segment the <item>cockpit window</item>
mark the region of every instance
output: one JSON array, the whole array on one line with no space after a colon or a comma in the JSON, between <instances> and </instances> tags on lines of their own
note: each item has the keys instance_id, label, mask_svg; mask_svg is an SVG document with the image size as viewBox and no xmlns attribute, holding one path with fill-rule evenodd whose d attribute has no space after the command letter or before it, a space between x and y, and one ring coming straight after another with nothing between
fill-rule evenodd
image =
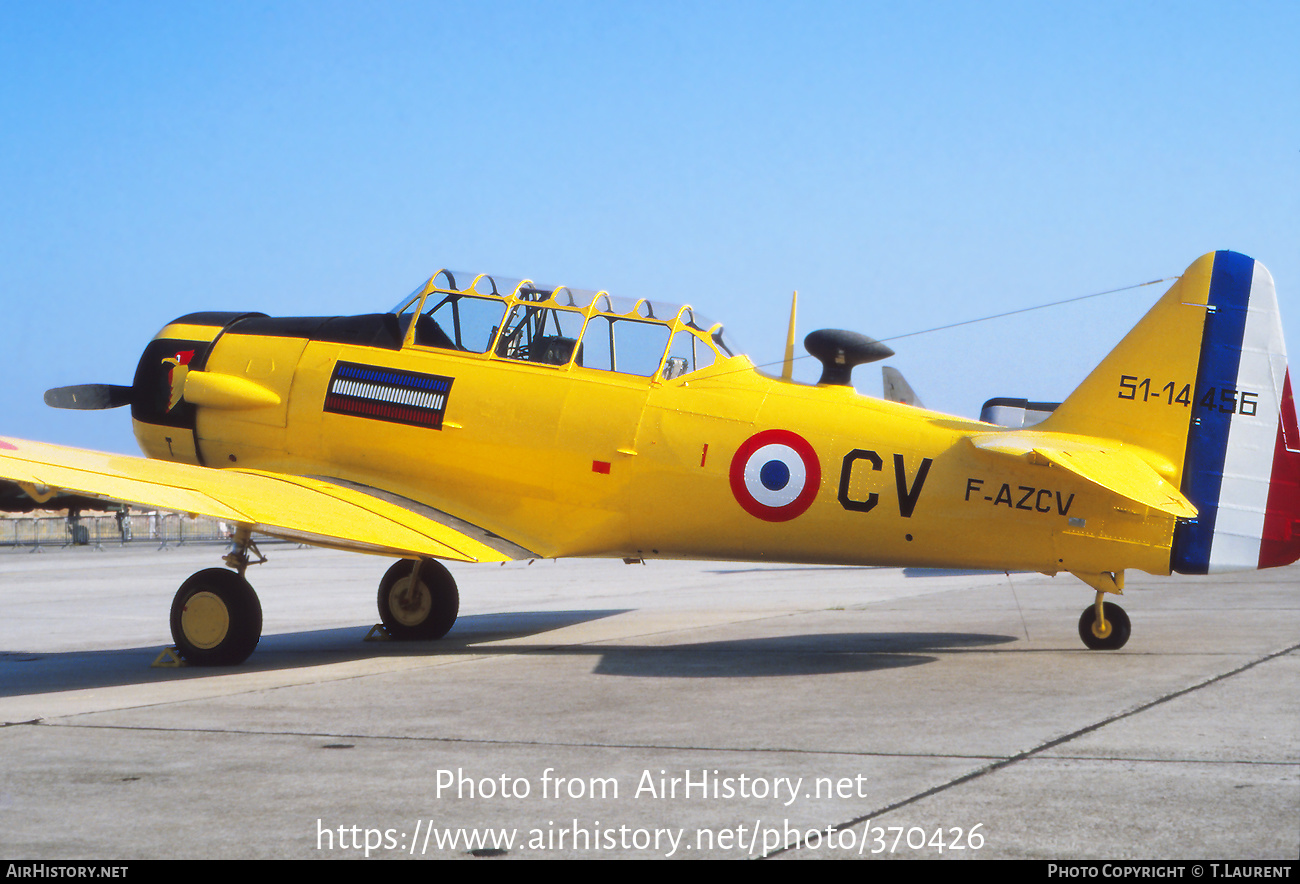
<instances>
[{"instance_id":1,"label":"cockpit window","mask_svg":"<svg viewBox=\"0 0 1300 884\"><path fill-rule=\"evenodd\" d=\"M582 352L578 342L585 316L579 311L537 307L530 304L517 304L513 309L497 344L495 354L508 358L552 365L567 365L576 355L578 364L582 364Z\"/></svg>"},{"instance_id":2,"label":"cockpit window","mask_svg":"<svg viewBox=\"0 0 1300 884\"><path fill-rule=\"evenodd\" d=\"M732 357L741 352L733 346L720 323L714 329L711 336L713 343L722 354L726 357Z\"/></svg>"},{"instance_id":3,"label":"cockpit window","mask_svg":"<svg viewBox=\"0 0 1300 884\"><path fill-rule=\"evenodd\" d=\"M583 366L648 377L654 375L658 370L668 342L669 328L660 324L598 315L590 319L583 337Z\"/></svg>"},{"instance_id":4,"label":"cockpit window","mask_svg":"<svg viewBox=\"0 0 1300 884\"><path fill-rule=\"evenodd\" d=\"M416 320L415 343L419 345L485 354L491 346L505 312L505 303L497 298L484 298L465 295L450 294L438 301ZM435 300L431 296L425 303Z\"/></svg>"},{"instance_id":5,"label":"cockpit window","mask_svg":"<svg viewBox=\"0 0 1300 884\"><path fill-rule=\"evenodd\" d=\"M671 346L661 374L665 380L671 380L702 368L712 365L717 356L713 348L691 331L683 329L673 335Z\"/></svg>"}]
</instances>

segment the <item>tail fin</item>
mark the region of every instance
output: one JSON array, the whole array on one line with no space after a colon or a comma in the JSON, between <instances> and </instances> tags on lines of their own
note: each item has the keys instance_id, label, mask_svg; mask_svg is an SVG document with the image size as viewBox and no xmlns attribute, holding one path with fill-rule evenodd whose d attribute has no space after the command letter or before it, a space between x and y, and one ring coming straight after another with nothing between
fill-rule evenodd
<instances>
[{"instance_id":1,"label":"tail fin","mask_svg":"<svg viewBox=\"0 0 1300 884\"><path fill-rule=\"evenodd\" d=\"M1179 487L1197 508L1197 518L1179 521L1171 552L1171 569L1185 574L1286 565L1300 558L1300 444L1274 283L1264 266L1244 255L1223 250L1200 257L1040 429L1105 437L1141 448L1154 467Z\"/></svg>"},{"instance_id":2,"label":"tail fin","mask_svg":"<svg viewBox=\"0 0 1300 884\"><path fill-rule=\"evenodd\" d=\"M922 408L924 407L916 394L904 377L898 370L890 366L882 366L883 398L890 401Z\"/></svg>"}]
</instances>

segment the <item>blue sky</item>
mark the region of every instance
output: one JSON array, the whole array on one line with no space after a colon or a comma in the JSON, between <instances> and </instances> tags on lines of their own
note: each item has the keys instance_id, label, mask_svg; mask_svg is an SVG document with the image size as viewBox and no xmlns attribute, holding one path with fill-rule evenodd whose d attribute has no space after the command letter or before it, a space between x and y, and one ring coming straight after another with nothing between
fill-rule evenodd
<instances>
[{"instance_id":1,"label":"blue sky","mask_svg":"<svg viewBox=\"0 0 1300 884\"><path fill-rule=\"evenodd\" d=\"M1231 247L1260 259L1273 271L1294 348L1300 348L1300 4L1290 3L367 3L0 2L0 364L4 435L134 452L126 410L81 414L45 408L40 395L48 386L93 381L129 383L141 348L168 319L200 309L258 310L278 316L383 311L442 265L689 304L719 320L759 363L780 358L791 289L800 290L799 333L835 326L883 337L1172 275L1208 250ZM969 416L994 394L1062 399L1152 303L1163 285L897 342L894 360L930 407ZM879 371L868 365L854 377L860 391L879 394ZM815 380L818 367L803 359L796 377Z\"/></svg>"}]
</instances>

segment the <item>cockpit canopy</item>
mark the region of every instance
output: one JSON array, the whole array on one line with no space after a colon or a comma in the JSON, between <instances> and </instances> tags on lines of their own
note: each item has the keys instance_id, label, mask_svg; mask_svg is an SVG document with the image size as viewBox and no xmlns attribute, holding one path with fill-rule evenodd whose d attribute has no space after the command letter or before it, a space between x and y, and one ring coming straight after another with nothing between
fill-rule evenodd
<instances>
[{"instance_id":1,"label":"cockpit canopy","mask_svg":"<svg viewBox=\"0 0 1300 884\"><path fill-rule=\"evenodd\" d=\"M540 285L530 280L510 280L441 270L394 307L405 337L404 345L450 350L555 366L573 366L671 380L709 366L737 353L726 338L721 325L696 314L689 306L613 297L606 292Z\"/></svg>"}]
</instances>

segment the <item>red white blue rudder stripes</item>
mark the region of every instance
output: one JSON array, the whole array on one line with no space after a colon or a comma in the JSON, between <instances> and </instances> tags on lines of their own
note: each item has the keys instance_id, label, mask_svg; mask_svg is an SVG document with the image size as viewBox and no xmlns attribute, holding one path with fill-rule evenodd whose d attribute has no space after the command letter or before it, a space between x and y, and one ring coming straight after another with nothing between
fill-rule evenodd
<instances>
[{"instance_id":1,"label":"red white blue rudder stripes","mask_svg":"<svg viewBox=\"0 0 1300 884\"><path fill-rule=\"evenodd\" d=\"M1300 509L1300 451L1300 439L1296 439L1294 406L1289 395L1286 354L1273 280L1263 265L1241 254L1225 251L1215 253L1189 422L1181 490L1198 509L1197 518L1178 524L1171 552L1171 569L1183 573L1203 573L1263 567L1294 561L1300 554L1290 541Z\"/></svg>"}]
</instances>

